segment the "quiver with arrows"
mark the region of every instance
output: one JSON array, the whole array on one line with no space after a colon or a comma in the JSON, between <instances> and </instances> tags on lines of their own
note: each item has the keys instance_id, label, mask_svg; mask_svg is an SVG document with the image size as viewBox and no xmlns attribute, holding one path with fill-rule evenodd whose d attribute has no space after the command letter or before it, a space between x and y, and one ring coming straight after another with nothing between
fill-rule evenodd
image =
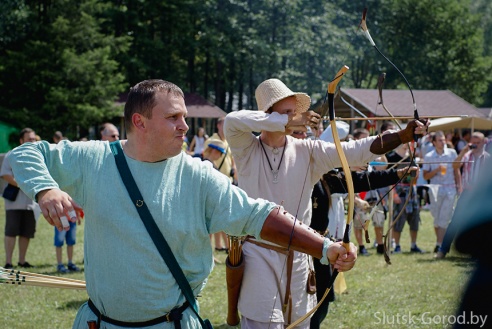
<instances>
[{"instance_id":1,"label":"quiver with arrows","mask_svg":"<svg viewBox=\"0 0 492 329\"><path fill-rule=\"evenodd\" d=\"M235 326L239 324L240 321L238 309L238 302L240 290L244 272L244 262L242 257L237 265L233 266L230 261L230 257L227 257L226 262L226 281L227 285L228 305L227 324L231 326Z\"/></svg>"}]
</instances>

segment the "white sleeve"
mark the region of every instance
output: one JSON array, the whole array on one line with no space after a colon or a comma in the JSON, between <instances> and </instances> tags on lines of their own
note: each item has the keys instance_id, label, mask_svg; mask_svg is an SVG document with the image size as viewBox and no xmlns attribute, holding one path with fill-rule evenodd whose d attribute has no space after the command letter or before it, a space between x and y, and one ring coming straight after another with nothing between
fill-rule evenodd
<instances>
[{"instance_id":1,"label":"white sleeve","mask_svg":"<svg viewBox=\"0 0 492 329\"><path fill-rule=\"evenodd\" d=\"M260 111L240 110L242 111L232 112L227 115L224 122L224 134L231 149L235 157L236 156L241 156L242 153L247 153L247 149L252 146L256 138L253 132L270 131L279 131L284 132L286 124L288 123L288 115L278 113L274 112L270 114Z\"/></svg>"}]
</instances>

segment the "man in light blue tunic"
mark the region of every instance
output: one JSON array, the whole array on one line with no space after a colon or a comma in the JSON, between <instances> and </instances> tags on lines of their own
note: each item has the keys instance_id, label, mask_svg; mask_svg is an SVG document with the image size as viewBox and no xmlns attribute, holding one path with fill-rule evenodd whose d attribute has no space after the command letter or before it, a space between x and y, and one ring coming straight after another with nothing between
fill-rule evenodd
<instances>
[{"instance_id":1,"label":"man in light blue tunic","mask_svg":"<svg viewBox=\"0 0 492 329\"><path fill-rule=\"evenodd\" d=\"M177 85L161 80L146 80L131 88L125 108L125 123L128 139L120 142L128 165L146 204L189 282L195 296L201 292L213 267L213 255L208 234L222 231L235 236L252 235L329 261L338 271L347 271L355 265L356 250L353 244L348 252L338 243L329 244L318 234L295 221L292 216L266 200L249 198L242 190L232 185L229 179L208 164L182 153L181 149L188 127L185 121L187 113L183 93ZM84 246L85 275L88 295L99 312L109 318L124 323L125 327L172 328L173 322L146 325L185 303L185 298L145 228L119 174L109 143L100 141L80 142L63 141L55 145L43 141L16 148L11 153L11 162L14 173L23 191L38 202L46 220L60 230L64 229L64 218L76 221L76 209L83 208L86 215ZM79 310L73 328L87 328L87 322L98 319L85 302ZM189 306L182 312L181 328L201 328L198 319ZM102 321L99 328L121 328L110 321Z\"/></svg>"}]
</instances>

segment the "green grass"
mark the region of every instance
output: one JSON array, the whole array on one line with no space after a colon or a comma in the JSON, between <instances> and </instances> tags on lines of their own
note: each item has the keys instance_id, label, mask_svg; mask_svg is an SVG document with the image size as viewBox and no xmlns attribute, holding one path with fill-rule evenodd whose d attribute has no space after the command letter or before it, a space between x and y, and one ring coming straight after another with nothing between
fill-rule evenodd
<instances>
[{"instance_id":1,"label":"green grass","mask_svg":"<svg viewBox=\"0 0 492 329\"><path fill-rule=\"evenodd\" d=\"M459 302L461 292L474 265L466 257L453 252L443 261L434 261L432 252L416 255L408 253L409 247L408 227L406 226L402 234L402 244L403 254L391 255L392 265L386 265L382 257L376 255L375 249L368 249L373 255L366 257L359 257L355 269L345 274L348 289L344 295L337 295L336 301L330 305L330 311L321 328L447 328L441 321L430 321L453 315ZM87 294L82 291L48 288L0 285L0 327L17 329L70 328L74 319L78 308L87 298ZM226 328L225 319L227 313L225 279L225 267L223 263L216 266L200 299L202 317L210 319L216 328ZM53 229L42 217L38 223L36 237L31 241L27 255L27 260L36 267L33 272L56 275L55 251L53 245ZM425 250L432 251L435 240L431 215L427 212L422 212L422 224L418 239L418 245ZM77 241L74 252L74 261L83 268L83 233L84 225L78 226ZM3 230L5 220L3 198L0 202L0 226ZM65 276L83 280L83 273L72 273ZM216 253L217 258L223 262L227 254L223 253ZM17 264L17 245L14 254L14 263ZM413 316L413 324L406 320L408 315ZM1 266L5 260L2 249ZM422 318L433 323L422 323ZM1 238L3 247L3 233Z\"/></svg>"}]
</instances>

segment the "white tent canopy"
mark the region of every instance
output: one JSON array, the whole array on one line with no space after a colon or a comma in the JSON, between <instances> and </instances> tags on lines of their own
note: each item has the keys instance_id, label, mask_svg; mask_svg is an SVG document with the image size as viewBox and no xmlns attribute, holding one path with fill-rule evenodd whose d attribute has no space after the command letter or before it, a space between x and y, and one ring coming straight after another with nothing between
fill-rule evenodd
<instances>
[{"instance_id":1,"label":"white tent canopy","mask_svg":"<svg viewBox=\"0 0 492 329\"><path fill-rule=\"evenodd\" d=\"M456 129L470 129L471 131L478 130L492 130L492 119L487 118L475 117L466 117L462 118L443 118L432 120L429 127L429 131L447 130Z\"/></svg>"}]
</instances>

